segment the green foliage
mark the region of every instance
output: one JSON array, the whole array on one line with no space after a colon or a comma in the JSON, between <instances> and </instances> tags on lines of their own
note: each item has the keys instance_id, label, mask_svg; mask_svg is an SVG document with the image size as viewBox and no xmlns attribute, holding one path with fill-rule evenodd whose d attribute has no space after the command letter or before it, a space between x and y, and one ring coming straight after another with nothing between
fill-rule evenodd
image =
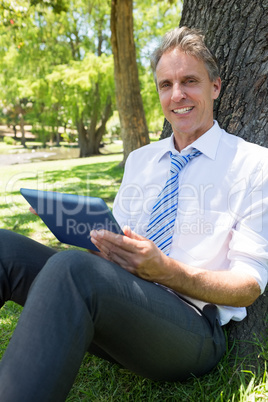
<instances>
[{"instance_id":1,"label":"green foliage","mask_svg":"<svg viewBox=\"0 0 268 402\"><path fill-rule=\"evenodd\" d=\"M3 141L6 143L4 144L11 145L15 145L16 143L16 142L12 137L4 136Z\"/></svg>"},{"instance_id":2,"label":"green foliage","mask_svg":"<svg viewBox=\"0 0 268 402\"><path fill-rule=\"evenodd\" d=\"M151 53L153 49L163 35L163 34L179 25L182 8L182 1L175 1L171 3L169 0L150 1L151 0L138 0L134 7L134 28L135 42L138 53L138 60L147 61L147 65Z\"/></svg>"},{"instance_id":3,"label":"green foliage","mask_svg":"<svg viewBox=\"0 0 268 402\"><path fill-rule=\"evenodd\" d=\"M86 128L92 120L93 104L98 105L98 118L101 119L108 96L112 99L113 109L115 109L115 93L113 73L113 64L110 40L110 1L88 0L76 0L69 2L65 0L1 0L0 5L0 87L1 94L0 109L7 122L17 124L21 115L26 122L41 127L49 127L46 131L52 131L60 125L65 126L76 127L77 118L81 118ZM181 11L181 3L167 0L143 1L134 2L134 30L140 76L141 90L148 126L151 131L161 130L163 120L162 113L148 63L149 55L163 32L178 25Z\"/></svg>"},{"instance_id":4,"label":"green foliage","mask_svg":"<svg viewBox=\"0 0 268 402\"><path fill-rule=\"evenodd\" d=\"M116 110L113 114L113 115L109 120L107 124L107 131L110 136L114 139L118 139L120 136L120 124L119 115L117 111Z\"/></svg>"},{"instance_id":5,"label":"green foliage","mask_svg":"<svg viewBox=\"0 0 268 402\"><path fill-rule=\"evenodd\" d=\"M154 82L153 75L147 66L146 73L140 74L141 86L141 92L143 100L144 108L147 120L149 130L155 133L162 130L163 122L163 114L155 84Z\"/></svg>"},{"instance_id":6,"label":"green foliage","mask_svg":"<svg viewBox=\"0 0 268 402\"><path fill-rule=\"evenodd\" d=\"M44 6L44 7L48 7L48 6L52 7L55 13L62 13L60 12L65 11L65 13L68 9L68 2L65 0L31 0L30 3L35 6L35 5L40 4Z\"/></svg>"},{"instance_id":7,"label":"green foliage","mask_svg":"<svg viewBox=\"0 0 268 402\"><path fill-rule=\"evenodd\" d=\"M77 0L68 4L63 1L49 1L44 2L36 1L28 2L21 0L4 8L5 24L10 26L8 30L0 25L0 41L10 44L0 56L0 90L4 94L0 106L7 122L14 124L22 115L24 120L34 126L34 131L38 132L38 136L44 143L56 133L59 126L76 127L77 121L81 120L85 126L89 126L94 111L98 108L98 119L101 118L108 97L114 101L113 65L108 44L105 47L105 36L102 32L108 23L109 11L108 4L102 3L89 13L88 7L89 3L85 0ZM102 50L102 46L108 50L107 56ZM55 15L55 8L61 13ZM101 43L97 40L98 34L101 39Z\"/></svg>"}]
</instances>

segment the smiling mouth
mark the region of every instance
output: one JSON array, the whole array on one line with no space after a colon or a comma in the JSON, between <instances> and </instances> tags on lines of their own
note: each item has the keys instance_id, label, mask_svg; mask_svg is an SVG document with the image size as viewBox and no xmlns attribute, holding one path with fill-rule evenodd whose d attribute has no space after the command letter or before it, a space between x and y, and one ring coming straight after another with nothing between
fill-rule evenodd
<instances>
[{"instance_id":1,"label":"smiling mouth","mask_svg":"<svg viewBox=\"0 0 268 402\"><path fill-rule=\"evenodd\" d=\"M185 114L193 109L193 107L186 107L184 108L175 109L172 111L176 114L181 114L179 115Z\"/></svg>"}]
</instances>

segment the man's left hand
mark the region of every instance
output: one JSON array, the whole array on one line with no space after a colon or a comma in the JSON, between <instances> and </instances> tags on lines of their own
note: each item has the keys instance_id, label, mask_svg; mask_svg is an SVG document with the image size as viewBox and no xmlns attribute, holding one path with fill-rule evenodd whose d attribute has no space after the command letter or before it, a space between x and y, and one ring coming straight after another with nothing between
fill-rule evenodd
<instances>
[{"instance_id":1,"label":"man's left hand","mask_svg":"<svg viewBox=\"0 0 268 402\"><path fill-rule=\"evenodd\" d=\"M125 236L113 233L109 231L103 230L95 231L94 229L91 233L91 242L100 250L102 255L107 259L118 264L129 272L146 280L161 283L161 279L167 273L164 268L166 256L153 242L142 236L135 233L128 226L123 229Z\"/></svg>"}]
</instances>

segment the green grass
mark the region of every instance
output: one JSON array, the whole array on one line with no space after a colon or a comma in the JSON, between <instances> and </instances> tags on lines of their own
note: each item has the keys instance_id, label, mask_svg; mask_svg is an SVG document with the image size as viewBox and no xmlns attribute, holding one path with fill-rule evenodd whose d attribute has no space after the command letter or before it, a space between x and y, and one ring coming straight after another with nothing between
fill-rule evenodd
<instances>
[{"instance_id":1,"label":"green grass","mask_svg":"<svg viewBox=\"0 0 268 402\"><path fill-rule=\"evenodd\" d=\"M84 359L74 385L67 398L67 402L90 401L138 401L223 402L243 402L268 401L268 381L267 370L260 366L255 374L248 369L247 361L242 362L238 359L231 363L229 356L230 350L216 368L210 373L199 379L193 378L183 383L167 383L153 382L135 375L117 366L87 354ZM33 238L43 243L58 249L64 249L70 246L60 244L40 220L39 218L28 212L28 206L19 192L20 187L27 187L66 192L103 197L110 206L119 187L123 171L118 165L123 155L110 155L80 159L35 163L5 167L1 167L0 188L0 205L1 227L13 230ZM11 302L7 302L0 312L0 357L4 353L20 314L22 308ZM263 354L268 357L268 345L263 345Z\"/></svg>"}]
</instances>

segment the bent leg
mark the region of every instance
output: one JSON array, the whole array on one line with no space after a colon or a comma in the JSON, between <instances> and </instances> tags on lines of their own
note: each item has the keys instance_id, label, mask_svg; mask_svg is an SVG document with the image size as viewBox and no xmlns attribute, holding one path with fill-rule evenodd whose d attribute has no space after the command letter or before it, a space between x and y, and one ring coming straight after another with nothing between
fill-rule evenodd
<instances>
[{"instance_id":1,"label":"bent leg","mask_svg":"<svg viewBox=\"0 0 268 402\"><path fill-rule=\"evenodd\" d=\"M216 325L216 320L212 323L197 310L173 294L154 284L135 277L120 267L96 256L80 251L60 252L50 258L38 276L32 287L17 327L0 366L0 400L18 402L23 394L28 402L64 401L72 385L85 353L93 343L113 359L125 367L140 375L154 379L172 381L186 378L191 374L200 375L211 369L219 360L224 352L225 344L221 329Z\"/></svg>"},{"instance_id":2,"label":"bent leg","mask_svg":"<svg viewBox=\"0 0 268 402\"><path fill-rule=\"evenodd\" d=\"M10 231L1 229L0 232L0 306L1 308L6 301L11 300L21 305L25 303L29 289L33 281L45 264L49 257L51 257L56 251L26 237Z\"/></svg>"}]
</instances>

